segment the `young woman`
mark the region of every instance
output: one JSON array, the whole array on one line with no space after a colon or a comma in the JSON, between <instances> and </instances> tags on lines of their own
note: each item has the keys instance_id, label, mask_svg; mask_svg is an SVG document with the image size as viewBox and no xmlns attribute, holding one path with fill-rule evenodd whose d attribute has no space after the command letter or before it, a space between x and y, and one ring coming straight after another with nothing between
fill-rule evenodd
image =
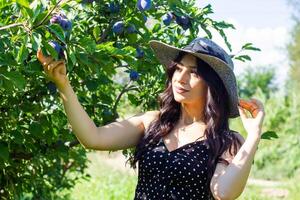
<instances>
[{"instance_id":1,"label":"young woman","mask_svg":"<svg viewBox=\"0 0 300 200\"><path fill-rule=\"evenodd\" d=\"M166 67L167 81L165 91L159 96L160 104L160 109L156 111L150 111L133 116L120 122L114 122L104 126L97 127L87 114L79 103L66 75L66 68L63 61L55 61L50 57L43 56L42 52L38 51L37 56L49 78L56 84L60 92L68 119L76 136L85 148L100 150L116 150L137 147L133 157L129 158L130 164L134 168L138 160L138 182L136 187L134 199L220 199L236 199L242 192L246 184L255 152L259 143L264 115L263 103L256 99L246 100L238 99L236 81L233 71L233 63L230 56L219 46L211 40L204 38L196 38L188 45L182 49L154 40L149 43L159 61ZM240 116L247 134L246 140L237 132L229 129L229 118L234 118ZM246 110L250 112L251 116L247 115Z\"/></svg>"}]
</instances>

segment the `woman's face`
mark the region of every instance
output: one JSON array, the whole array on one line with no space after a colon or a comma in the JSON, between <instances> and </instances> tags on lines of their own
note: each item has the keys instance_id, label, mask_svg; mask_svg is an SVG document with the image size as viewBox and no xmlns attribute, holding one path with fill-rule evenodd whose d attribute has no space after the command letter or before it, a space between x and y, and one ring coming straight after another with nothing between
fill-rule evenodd
<instances>
[{"instance_id":1,"label":"woman's face","mask_svg":"<svg viewBox=\"0 0 300 200\"><path fill-rule=\"evenodd\" d=\"M205 82L197 73L197 66L196 57L190 54L186 54L178 64L177 63L176 69L173 75L172 80L172 88L174 96L174 98L177 102L184 103L199 103L205 100L206 99L207 91L207 86ZM186 90L184 91L177 88L182 88Z\"/></svg>"}]
</instances>

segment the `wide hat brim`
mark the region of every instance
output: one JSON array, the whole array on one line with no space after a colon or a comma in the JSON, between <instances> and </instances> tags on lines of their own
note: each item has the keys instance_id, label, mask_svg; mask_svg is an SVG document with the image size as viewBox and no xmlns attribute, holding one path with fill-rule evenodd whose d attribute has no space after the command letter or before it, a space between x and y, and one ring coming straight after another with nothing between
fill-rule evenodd
<instances>
[{"instance_id":1,"label":"wide hat brim","mask_svg":"<svg viewBox=\"0 0 300 200\"><path fill-rule=\"evenodd\" d=\"M149 44L158 60L159 60L161 64L165 65L164 67L168 66L171 62L171 61L175 59L179 52L182 51L189 53L201 59L207 63L211 67L212 67L222 80L225 87L229 96L229 118L235 118L240 116L238 108L238 95L236 79L232 68L226 63L222 60L214 56L209 55L201 53L196 53L190 50L175 47L157 40L149 40Z\"/></svg>"}]
</instances>

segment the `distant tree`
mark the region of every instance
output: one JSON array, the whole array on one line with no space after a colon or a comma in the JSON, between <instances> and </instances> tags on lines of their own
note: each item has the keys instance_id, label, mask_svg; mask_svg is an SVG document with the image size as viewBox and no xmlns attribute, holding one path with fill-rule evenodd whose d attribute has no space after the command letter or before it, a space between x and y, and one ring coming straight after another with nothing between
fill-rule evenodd
<instances>
[{"instance_id":1,"label":"distant tree","mask_svg":"<svg viewBox=\"0 0 300 200\"><path fill-rule=\"evenodd\" d=\"M291 13L292 16L295 23L291 33L291 40L287 46L289 59L290 63L289 73L288 74L289 78L287 83L287 87L291 90L300 90L300 1L296 0L288 0L289 5L290 4L293 9L293 13Z\"/></svg>"},{"instance_id":2,"label":"distant tree","mask_svg":"<svg viewBox=\"0 0 300 200\"><path fill-rule=\"evenodd\" d=\"M273 67L250 67L245 70L237 79L239 90L239 96L243 98L251 98L256 91L258 87L261 89L266 96L266 98L270 98L270 93L275 91L279 88L274 84L275 72Z\"/></svg>"}]
</instances>

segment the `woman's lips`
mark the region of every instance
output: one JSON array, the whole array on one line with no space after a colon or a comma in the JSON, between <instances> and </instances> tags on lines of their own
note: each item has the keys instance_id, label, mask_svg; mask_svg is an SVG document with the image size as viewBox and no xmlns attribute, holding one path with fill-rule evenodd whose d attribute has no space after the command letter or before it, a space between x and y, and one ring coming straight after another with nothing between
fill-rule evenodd
<instances>
[{"instance_id":1,"label":"woman's lips","mask_svg":"<svg viewBox=\"0 0 300 200\"><path fill-rule=\"evenodd\" d=\"M183 93L188 92L188 90L180 89L182 88L175 87L175 91L178 93Z\"/></svg>"}]
</instances>

